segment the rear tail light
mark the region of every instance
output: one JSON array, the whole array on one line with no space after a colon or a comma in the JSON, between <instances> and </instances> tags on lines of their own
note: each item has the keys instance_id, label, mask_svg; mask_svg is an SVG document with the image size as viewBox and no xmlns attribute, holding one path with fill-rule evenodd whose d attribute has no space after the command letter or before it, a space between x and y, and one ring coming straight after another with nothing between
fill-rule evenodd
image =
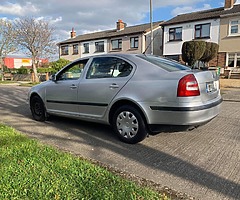
<instances>
[{"instance_id":1,"label":"rear tail light","mask_svg":"<svg viewBox=\"0 0 240 200\"><path fill-rule=\"evenodd\" d=\"M200 93L198 83L194 75L193 74L189 74L183 77L179 80L178 87L177 96L180 97L198 96L200 95Z\"/></svg>"}]
</instances>

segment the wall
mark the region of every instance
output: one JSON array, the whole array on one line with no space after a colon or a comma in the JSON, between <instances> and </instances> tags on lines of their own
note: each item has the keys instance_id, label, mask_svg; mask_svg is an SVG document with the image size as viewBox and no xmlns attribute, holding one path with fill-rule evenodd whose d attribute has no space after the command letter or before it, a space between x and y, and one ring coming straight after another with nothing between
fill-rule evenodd
<instances>
[{"instance_id":1,"label":"wall","mask_svg":"<svg viewBox=\"0 0 240 200\"><path fill-rule=\"evenodd\" d=\"M229 21L235 19L236 19L240 20L240 14L237 16L231 17L227 17L221 18L220 25L220 37L219 48L219 52L240 52L240 34L234 35L236 36L229 35Z\"/></svg>"},{"instance_id":2,"label":"wall","mask_svg":"<svg viewBox=\"0 0 240 200\"><path fill-rule=\"evenodd\" d=\"M108 51L108 43L106 39L102 39L98 40L93 40L89 41L81 42L80 47L81 54L80 57L85 57L89 56L96 55L106 54ZM95 42L100 42L103 41L104 43L104 52L95 52ZM84 53L84 43L89 43L89 53Z\"/></svg>"},{"instance_id":3,"label":"wall","mask_svg":"<svg viewBox=\"0 0 240 200\"><path fill-rule=\"evenodd\" d=\"M219 33L220 19L211 19L209 20L205 20L193 22L185 23L181 24L177 24L164 27L164 33L163 51L163 55L177 55L181 54L181 51L182 45L184 42L185 41L190 41L194 39L195 29L195 25L200 24L211 23L210 32L210 39L205 39L204 41L219 43ZM173 41L169 42L169 28L174 28L177 27L182 27L182 41Z\"/></svg>"},{"instance_id":4,"label":"wall","mask_svg":"<svg viewBox=\"0 0 240 200\"><path fill-rule=\"evenodd\" d=\"M121 37L116 37L109 39L109 45L108 52L111 53L140 53L142 52L142 48L143 42L142 44L143 36L138 34L132 34L134 35L129 35ZM116 39L122 39L122 49L117 50L113 50L112 48L112 44L111 41ZM131 49L130 46L130 38L132 37L138 37L138 48Z\"/></svg>"}]
</instances>

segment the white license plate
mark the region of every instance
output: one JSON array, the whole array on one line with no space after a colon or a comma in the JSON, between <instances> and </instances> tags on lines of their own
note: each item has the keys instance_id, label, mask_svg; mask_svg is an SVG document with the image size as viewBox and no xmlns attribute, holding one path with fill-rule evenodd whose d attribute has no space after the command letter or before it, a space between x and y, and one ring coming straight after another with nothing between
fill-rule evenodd
<instances>
[{"instance_id":1,"label":"white license plate","mask_svg":"<svg viewBox=\"0 0 240 200\"><path fill-rule=\"evenodd\" d=\"M206 85L206 89L207 93L210 93L216 91L218 88L218 81L213 81L211 82L207 82Z\"/></svg>"}]
</instances>

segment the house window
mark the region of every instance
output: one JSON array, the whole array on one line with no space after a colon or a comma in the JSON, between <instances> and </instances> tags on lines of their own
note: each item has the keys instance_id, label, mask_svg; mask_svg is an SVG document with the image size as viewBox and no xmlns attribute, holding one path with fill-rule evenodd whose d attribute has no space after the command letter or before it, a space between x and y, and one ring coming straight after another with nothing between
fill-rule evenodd
<instances>
[{"instance_id":1,"label":"house window","mask_svg":"<svg viewBox=\"0 0 240 200\"><path fill-rule=\"evenodd\" d=\"M138 37L131 37L130 40L130 48L138 48Z\"/></svg>"},{"instance_id":2,"label":"house window","mask_svg":"<svg viewBox=\"0 0 240 200\"><path fill-rule=\"evenodd\" d=\"M69 54L68 51L68 45L63 45L65 46L61 46L61 55L68 55Z\"/></svg>"},{"instance_id":3,"label":"house window","mask_svg":"<svg viewBox=\"0 0 240 200\"><path fill-rule=\"evenodd\" d=\"M169 41L177 41L182 40L182 27L177 27L179 28L170 28L169 31Z\"/></svg>"},{"instance_id":4,"label":"house window","mask_svg":"<svg viewBox=\"0 0 240 200\"><path fill-rule=\"evenodd\" d=\"M84 49L83 53L89 53L89 43L84 43L83 45Z\"/></svg>"},{"instance_id":5,"label":"house window","mask_svg":"<svg viewBox=\"0 0 240 200\"><path fill-rule=\"evenodd\" d=\"M112 49L114 50L115 49L122 49L122 39L115 39L117 40L113 40L111 41L112 45Z\"/></svg>"},{"instance_id":6,"label":"house window","mask_svg":"<svg viewBox=\"0 0 240 200\"><path fill-rule=\"evenodd\" d=\"M240 20L234 20L230 21L230 35L233 34L233 35L236 34L240 33Z\"/></svg>"},{"instance_id":7,"label":"house window","mask_svg":"<svg viewBox=\"0 0 240 200\"><path fill-rule=\"evenodd\" d=\"M76 45L73 45L73 52L74 56L76 54L78 54L78 44L74 44Z\"/></svg>"},{"instance_id":8,"label":"house window","mask_svg":"<svg viewBox=\"0 0 240 200\"><path fill-rule=\"evenodd\" d=\"M104 52L104 42L102 41L98 42L95 42L95 52Z\"/></svg>"},{"instance_id":9,"label":"house window","mask_svg":"<svg viewBox=\"0 0 240 200\"><path fill-rule=\"evenodd\" d=\"M229 67L240 67L240 53L230 53L228 54L227 55L227 61L226 65Z\"/></svg>"},{"instance_id":10,"label":"house window","mask_svg":"<svg viewBox=\"0 0 240 200\"><path fill-rule=\"evenodd\" d=\"M206 24L203 24L195 25L195 39L204 38L210 38L210 23Z\"/></svg>"}]
</instances>

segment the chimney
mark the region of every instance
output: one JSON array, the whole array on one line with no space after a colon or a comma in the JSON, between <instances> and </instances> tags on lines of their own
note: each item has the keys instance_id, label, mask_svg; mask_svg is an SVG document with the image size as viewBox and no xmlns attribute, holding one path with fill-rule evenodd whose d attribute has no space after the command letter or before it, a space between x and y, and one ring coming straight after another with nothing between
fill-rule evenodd
<instances>
[{"instance_id":1,"label":"chimney","mask_svg":"<svg viewBox=\"0 0 240 200\"><path fill-rule=\"evenodd\" d=\"M126 27L126 23L124 23L120 18L117 23L116 21L117 29L117 31L125 30L123 29Z\"/></svg>"},{"instance_id":2,"label":"chimney","mask_svg":"<svg viewBox=\"0 0 240 200\"><path fill-rule=\"evenodd\" d=\"M75 33L74 28L72 28L72 31L70 33L71 38L75 38L76 36L76 31Z\"/></svg>"},{"instance_id":3,"label":"chimney","mask_svg":"<svg viewBox=\"0 0 240 200\"><path fill-rule=\"evenodd\" d=\"M233 6L236 1L234 0L225 0L225 2L224 9L227 10L233 8Z\"/></svg>"}]
</instances>

